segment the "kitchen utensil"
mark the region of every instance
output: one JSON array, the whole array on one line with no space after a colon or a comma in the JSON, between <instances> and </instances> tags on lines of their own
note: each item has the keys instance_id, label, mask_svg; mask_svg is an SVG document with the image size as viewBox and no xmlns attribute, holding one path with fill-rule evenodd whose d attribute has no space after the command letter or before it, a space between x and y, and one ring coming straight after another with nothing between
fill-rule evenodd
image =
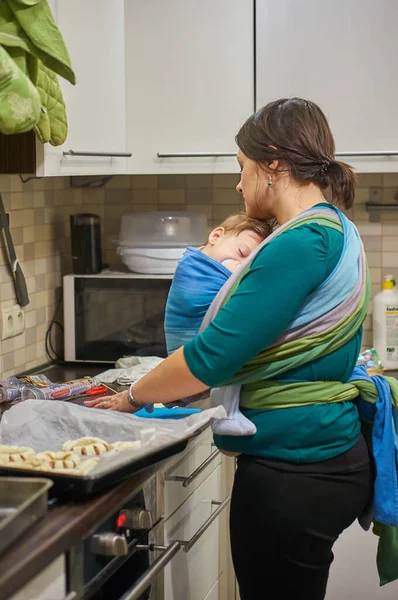
<instances>
[{"instance_id":1,"label":"kitchen utensil","mask_svg":"<svg viewBox=\"0 0 398 600\"><path fill-rule=\"evenodd\" d=\"M16 256L15 249L9 227L9 221L4 206L1 194L0 195L0 227L3 230L8 250L9 263L13 274L15 288L18 304L22 307L29 305L29 299L26 282L22 269Z\"/></svg>"}]
</instances>

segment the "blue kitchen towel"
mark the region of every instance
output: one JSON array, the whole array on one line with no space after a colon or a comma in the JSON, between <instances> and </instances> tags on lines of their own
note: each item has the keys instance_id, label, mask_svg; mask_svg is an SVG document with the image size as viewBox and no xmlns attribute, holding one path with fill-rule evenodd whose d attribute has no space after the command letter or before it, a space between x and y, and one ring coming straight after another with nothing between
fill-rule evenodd
<instances>
[{"instance_id":1,"label":"blue kitchen towel","mask_svg":"<svg viewBox=\"0 0 398 600\"><path fill-rule=\"evenodd\" d=\"M398 417L398 411L394 403L388 379L381 376L369 376L364 365L355 368L349 382L361 380L373 383L376 388L378 397L375 403L370 402L359 396L358 407L361 419L367 422L373 422L372 435L373 454L376 470L374 493L374 501L375 519L385 525L398 527L398 441L397 437Z\"/></svg>"},{"instance_id":2,"label":"blue kitchen towel","mask_svg":"<svg viewBox=\"0 0 398 600\"><path fill-rule=\"evenodd\" d=\"M195 413L201 412L200 409L190 408L175 408L171 409L165 408L154 408L152 412L148 412L146 409L142 409L133 414L141 418L145 418L152 419L150 418L163 419L181 419Z\"/></svg>"}]
</instances>

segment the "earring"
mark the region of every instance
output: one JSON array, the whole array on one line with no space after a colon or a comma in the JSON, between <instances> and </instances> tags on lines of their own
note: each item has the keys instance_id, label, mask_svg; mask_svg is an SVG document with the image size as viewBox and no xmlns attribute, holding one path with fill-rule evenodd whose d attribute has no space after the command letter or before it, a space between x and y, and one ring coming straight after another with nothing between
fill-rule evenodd
<instances>
[{"instance_id":1,"label":"earring","mask_svg":"<svg viewBox=\"0 0 398 600\"><path fill-rule=\"evenodd\" d=\"M273 185L271 176L269 174L269 178L268 187L272 187L272 185Z\"/></svg>"}]
</instances>

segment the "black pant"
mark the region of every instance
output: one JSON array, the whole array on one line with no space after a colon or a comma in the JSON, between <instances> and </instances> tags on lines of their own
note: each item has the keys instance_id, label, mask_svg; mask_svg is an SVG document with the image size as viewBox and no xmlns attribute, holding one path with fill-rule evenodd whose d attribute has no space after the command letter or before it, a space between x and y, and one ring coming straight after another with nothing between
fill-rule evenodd
<instances>
[{"instance_id":1,"label":"black pant","mask_svg":"<svg viewBox=\"0 0 398 600\"><path fill-rule=\"evenodd\" d=\"M333 558L332 547L338 537L365 509L372 497L373 485L373 470L364 439L361 435L359 441L352 449L337 457L320 463L295 464L243 455L239 457L232 496L230 522L232 555L242 600L323 600L325 596L329 570Z\"/></svg>"}]
</instances>

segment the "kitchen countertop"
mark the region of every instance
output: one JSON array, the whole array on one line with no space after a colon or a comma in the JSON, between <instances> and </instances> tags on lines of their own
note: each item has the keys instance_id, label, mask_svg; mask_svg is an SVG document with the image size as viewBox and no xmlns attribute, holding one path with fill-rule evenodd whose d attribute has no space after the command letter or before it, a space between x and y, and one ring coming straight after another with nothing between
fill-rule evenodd
<instances>
[{"instance_id":1,"label":"kitchen countertop","mask_svg":"<svg viewBox=\"0 0 398 600\"><path fill-rule=\"evenodd\" d=\"M122 483L105 492L86 500L59 505L50 506L46 516L29 529L25 535L6 550L0 557L0 600L6 600L20 589L47 566L57 557L78 541L94 532L96 528L143 488L146 483L173 458L159 462L130 477ZM93 376L107 369L107 365L50 365L34 371L44 373L54 382L60 382L85 376ZM209 408L209 398L195 404L196 408Z\"/></svg>"}]
</instances>

